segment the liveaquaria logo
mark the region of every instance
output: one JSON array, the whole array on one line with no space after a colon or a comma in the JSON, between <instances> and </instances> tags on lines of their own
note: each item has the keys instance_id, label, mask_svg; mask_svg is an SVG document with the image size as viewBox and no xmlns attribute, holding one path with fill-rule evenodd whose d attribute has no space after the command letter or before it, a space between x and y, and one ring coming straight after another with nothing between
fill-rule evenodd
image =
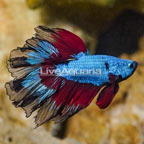
<instances>
[{"instance_id":1,"label":"liveaquaria logo","mask_svg":"<svg viewBox=\"0 0 144 144\"><path fill-rule=\"evenodd\" d=\"M93 69L95 68L91 69L69 69L65 68L61 69L56 69L44 68L46 69L41 68L40 71L40 75L43 76L56 76L54 75L61 76L82 76L86 75L89 76L87 75L92 76L97 75L101 75L101 70L99 69Z\"/></svg>"}]
</instances>

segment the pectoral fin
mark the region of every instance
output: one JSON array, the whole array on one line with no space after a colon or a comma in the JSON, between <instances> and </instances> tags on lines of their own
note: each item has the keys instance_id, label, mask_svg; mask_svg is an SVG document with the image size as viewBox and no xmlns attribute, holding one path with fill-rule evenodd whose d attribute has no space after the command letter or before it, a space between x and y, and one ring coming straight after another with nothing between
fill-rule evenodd
<instances>
[{"instance_id":1,"label":"pectoral fin","mask_svg":"<svg viewBox=\"0 0 144 144\"><path fill-rule=\"evenodd\" d=\"M118 91L119 87L118 83L114 84L112 84L107 86L102 90L97 99L96 103L99 107L99 108L103 109L107 108L112 101L114 97Z\"/></svg>"}]
</instances>

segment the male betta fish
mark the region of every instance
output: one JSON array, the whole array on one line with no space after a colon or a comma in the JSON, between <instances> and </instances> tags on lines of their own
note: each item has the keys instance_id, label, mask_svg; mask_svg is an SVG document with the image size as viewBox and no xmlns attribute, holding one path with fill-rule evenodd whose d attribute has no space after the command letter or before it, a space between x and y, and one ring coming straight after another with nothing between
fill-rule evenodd
<instances>
[{"instance_id":1,"label":"male betta fish","mask_svg":"<svg viewBox=\"0 0 144 144\"><path fill-rule=\"evenodd\" d=\"M99 108L103 109L107 108L118 91L119 87L119 83L124 80L131 76L136 69L137 65L137 62L129 60L126 60L111 56L103 55L90 55L87 50L83 41L79 37L72 33L66 30L58 28L48 28L43 26L39 26L35 29L36 33L35 36L27 40L25 45L23 47L15 49L11 52L10 58L8 62L8 69L14 78L14 80L6 83L7 94L9 95L9 99L14 102L13 103L15 107L22 107L26 113L26 117L29 117L34 111L38 109L37 114L35 118L35 122L37 127L50 120L54 120L56 123L60 123L88 106L94 98L100 89L102 89L97 99L96 104Z\"/></svg>"}]
</instances>

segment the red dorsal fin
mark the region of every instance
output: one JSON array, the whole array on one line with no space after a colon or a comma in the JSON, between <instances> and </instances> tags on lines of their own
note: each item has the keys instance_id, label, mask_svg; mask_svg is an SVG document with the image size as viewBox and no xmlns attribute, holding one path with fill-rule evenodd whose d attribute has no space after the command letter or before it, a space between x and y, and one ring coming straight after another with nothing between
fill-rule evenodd
<instances>
[{"instance_id":1,"label":"red dorsal fin","mask_svg":"<svg viewBox=\"0 0 144 144\"><path fill-rule=\"evenodd\" d=\"M119 86L118 84L111 84L113 85L109 85L104 88L99 95L97 99L97 100L96 104L102 109L103 109L107 108L112 101L117 92L118 92Z\"/></svg>"},{"instance_id":2,"label":"red dorsal fin","mask_svg":"<svg viewBox=\"0 0 144 144\"><path fill-rule=\"evenodd\" d=\"M46 41L52 44L58 51L57 55L56 56L54 52L53 55L52 55L55 61L59 61L58 62L63 60L64 61L68 61L66 60L72 58L72 56L77 54L81 52L86 53L87 51L87 50L83 41L78 36L67 30L58 28L52 28L50 29L44 26L37 26L39 27L35 28L36 33L36 37L37 39Z\"/></svg>"}]
</instances>

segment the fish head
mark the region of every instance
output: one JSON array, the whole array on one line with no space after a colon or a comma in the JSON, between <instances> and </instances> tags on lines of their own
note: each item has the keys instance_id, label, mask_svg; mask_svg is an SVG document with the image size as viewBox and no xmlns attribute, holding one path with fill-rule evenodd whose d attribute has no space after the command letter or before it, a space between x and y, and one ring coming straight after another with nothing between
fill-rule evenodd
<instances>
[{"instance_id":1,"label":"fish head","mask_svg":"<svg viewBox=\"0 0 144 144\"><path fill-rule=\"evenodd\" d=\"M136 69L138 65L139 64L135 61L122 59L117 59L117 60L113 62L109 62L110 64L109 63L110 67L110 71L109 69L110 73L115 77L113 77L114 79L110 81L120 82L127 79L128 78L133 74Z\"/></svg>"},{"instance_id":2,"label":"fish head","mask_svg":"<svg viewBox=\"0 0 144 144\"><path fill-rule=\"evenodd\" d=\"M121 59L117 58L112 59L114 60L109 60L106 65L107 69L109 68L109 79L110 83L106 85L100 93L97 99L96 103L99 107L99 108L103 109L107 108L112 101L117 92L118 92L119 88L119 82L120 82L126 79L132 75L136 69L138 64L138 63L134 61Z\"/></svg>"}]
</instances>

